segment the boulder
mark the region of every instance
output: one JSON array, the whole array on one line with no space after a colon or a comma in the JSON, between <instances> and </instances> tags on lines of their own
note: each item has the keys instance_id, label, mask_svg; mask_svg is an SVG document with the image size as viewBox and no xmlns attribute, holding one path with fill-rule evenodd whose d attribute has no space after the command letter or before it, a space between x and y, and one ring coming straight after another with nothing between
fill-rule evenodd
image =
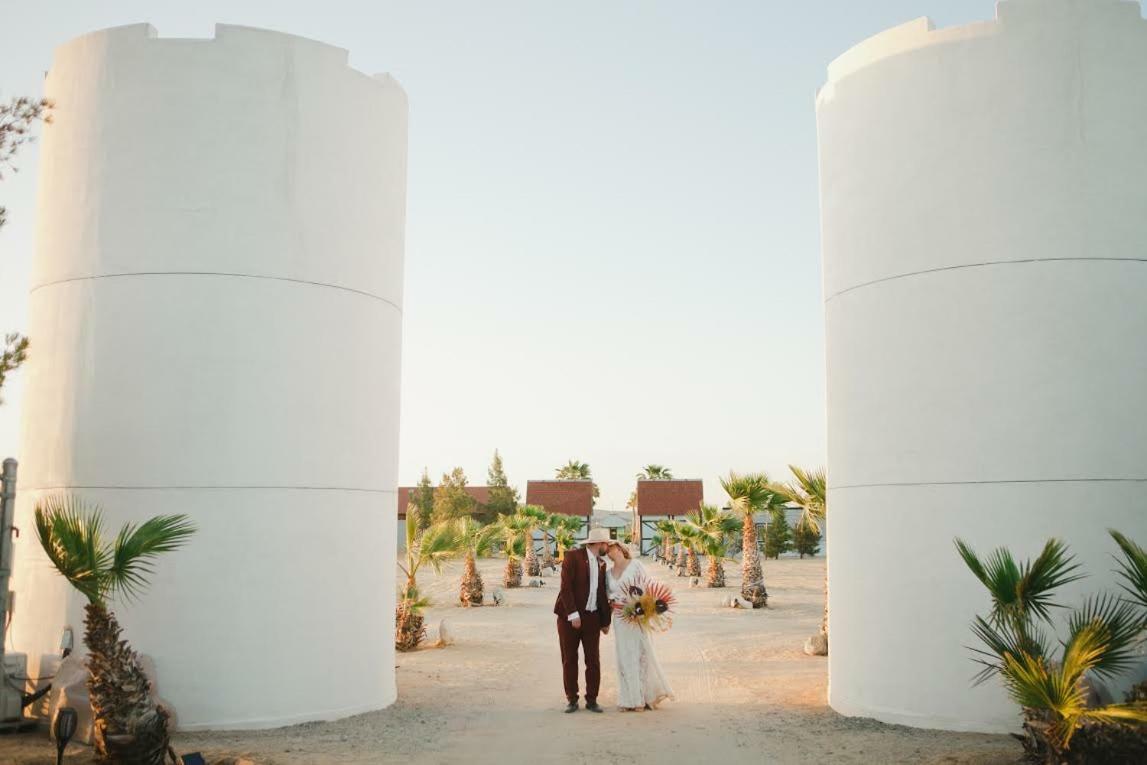
<instances>
[{"instance_id":1,"label":"boulder","mask_svg":"<svg viewBox=\"0 0 1147 765\"><path fill-rule=\"evenodd\" d=\"M820 656L826 656L828 653L828 639L826 633L820 632L811 636L805 641L804 648L804 652L809 655Z\"/></svg>"},{"instance_id":2,"label":"boulder","mask_svg":"<svg viewBox=\"0 0 1147 765\"><path fill-rule=\"evenodd\" d=\"M439 622L438 629L438 638L434 645L437 647L446 647L455 643L455 639L448 620L443 619Z\"/></svg>"}]
</instances>

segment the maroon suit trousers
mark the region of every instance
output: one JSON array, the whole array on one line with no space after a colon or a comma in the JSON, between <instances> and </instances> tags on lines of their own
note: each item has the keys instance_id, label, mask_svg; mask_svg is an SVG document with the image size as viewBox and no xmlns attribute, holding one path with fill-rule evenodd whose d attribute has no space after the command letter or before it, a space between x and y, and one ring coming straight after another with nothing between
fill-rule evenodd
<instances>
[{"instance_id":1,"label":"maroon suit trousers","mask_svg":"<svg viewBox=\"0 0 1147 765\"><path fill-rule=\"evenodd\" d=\"M561 653L565 694L569 702L576 703L579 697L579 665L578 650L579 644L584 652L586 685L585 699L587 704L595 703L599 691L601 674L599 649L601 634L601 620L597 612L583 612L581 629L574 628L566 616L560 614L557 618L557 624Z\"/></svg>"}]
</instances>

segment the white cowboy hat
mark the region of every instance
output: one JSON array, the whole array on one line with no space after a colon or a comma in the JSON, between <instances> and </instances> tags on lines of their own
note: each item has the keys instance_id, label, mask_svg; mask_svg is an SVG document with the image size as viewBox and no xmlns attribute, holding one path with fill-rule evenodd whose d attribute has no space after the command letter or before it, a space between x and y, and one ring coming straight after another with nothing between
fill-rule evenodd
<instances>
[{"instance_id":1,"label":"white cowboy hat","mask_svg":"<svg viewBox=\"0 0 1147 765\"><path fill-rule=\"evenodd\" d=\"M604 528L592 528L589 532L586 538L578 543L582 546L594 543L607 543L611 542L609 531Z\"/></svg>"}]
</instances>

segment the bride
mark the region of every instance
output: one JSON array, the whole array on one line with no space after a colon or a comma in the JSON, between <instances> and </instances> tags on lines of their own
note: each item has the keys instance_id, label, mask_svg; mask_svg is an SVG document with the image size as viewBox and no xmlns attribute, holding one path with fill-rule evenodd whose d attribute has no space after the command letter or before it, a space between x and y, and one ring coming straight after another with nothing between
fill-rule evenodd
<instances>
[{"instance_id":1,"label":"bride","mask_svg":"<svg viewBox=\"0 0 1147 765\"><path fill-rule=\"evenodd\" d=\"M650 635L638 627L616 618L614 622L615 645L617 658L618 704L624 712L656 708L661 701L674 698L656 657ZM627 588L648 577L640 561L632 560L629 549L617 541L611 541L607 554L613 563L608 575L609 597L616 610L624 601Z\"/></svg>"}]
</instances>

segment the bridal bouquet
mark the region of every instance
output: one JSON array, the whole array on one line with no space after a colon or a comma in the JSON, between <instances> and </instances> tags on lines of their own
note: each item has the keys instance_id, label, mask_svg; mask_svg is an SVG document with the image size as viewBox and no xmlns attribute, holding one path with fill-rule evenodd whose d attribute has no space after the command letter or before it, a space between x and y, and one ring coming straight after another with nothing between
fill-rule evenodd
<instances>
[{"instance_id":1,"label":"bridal bouquet","mask_svg":"<svg viewBox=\"0 0 1147 765\"><path fill-rule=\"evenodd\" d=\"M622 620L647 632L668 630L672 624L672 610L676 603L675 597L671 589L659 581L643 578L623 588L624 599L616 606Z\"/></svg>"}]
</instances>

